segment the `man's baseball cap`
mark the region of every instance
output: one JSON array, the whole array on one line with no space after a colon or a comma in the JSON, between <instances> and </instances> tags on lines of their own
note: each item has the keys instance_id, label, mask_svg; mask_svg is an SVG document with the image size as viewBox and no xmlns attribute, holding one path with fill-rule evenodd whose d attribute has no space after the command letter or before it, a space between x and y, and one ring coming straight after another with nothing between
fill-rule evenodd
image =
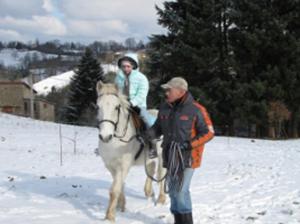
<instances>
[{"instance_id":1,"label":"man's baseball cap","mask_svg":"<svg viewBox=\"0 0 300 224\"><path fill-rule=\"evenodd\" d=\"M165 84L164 84L160 86L164 89L176 88L181 89L187 91L188 89L188 84L186 80L181 77L175 77L173 78Z\"/></svg>"}]
</instances>

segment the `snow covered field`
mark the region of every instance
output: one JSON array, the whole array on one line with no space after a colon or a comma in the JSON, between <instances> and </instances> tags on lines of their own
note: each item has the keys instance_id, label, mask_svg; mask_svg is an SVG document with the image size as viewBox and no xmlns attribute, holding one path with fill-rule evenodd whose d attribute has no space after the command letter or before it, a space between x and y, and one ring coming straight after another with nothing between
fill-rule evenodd
<instances>
[{"instance_id":1,"label":"snow covered field","mask_svg":"<svg viewBox=\"0 0 300 224\"><path fill-rule=\"evenodd\" d=\"M63 144L63 166L60 166L59 151L58 124L50 123L6 115L0 113L0 223L21 224L82 224L107 223L103 220L108 202L108 193L111 182L111 178L100 158L92 154L97 145L97 130L92 128L68 126L62 126L62 132L65 137L73 138L74 132L78 132L77 141L77 155L73 154L73 143L64 137ZM278 141L269 141L234 138L217 137L206 146L202 167L195 172L191 188L194 210L194 217L195 223L208 224L241 224L245 223L270 224L293 224L300 223L300 140ZM134 167L128 177L125 190L127 195L127 211L123 213L117 212L116 223L125 224L133 224L150 223L155 224L172 223L172 216L168 213L169 201L164 206L156 206L144 197L143 186L145 177L143 167Z\"/></svg>"}]
</instances>

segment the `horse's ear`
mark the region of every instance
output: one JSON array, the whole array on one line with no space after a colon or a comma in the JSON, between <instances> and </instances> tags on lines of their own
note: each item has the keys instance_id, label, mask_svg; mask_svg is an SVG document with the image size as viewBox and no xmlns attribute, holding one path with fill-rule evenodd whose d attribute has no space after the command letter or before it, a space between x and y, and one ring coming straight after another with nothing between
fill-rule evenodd
<instances>
[{"instance_id":1,"label":"horse's ear","mask_svg":"<svg viewBox=\"0 0 300 224\"><path fill-rule=\"evenodd\" d=\"M99 93L104 84L101 80L99 82L98 80L96 87L97 93Z\"/></svg>"}]
</instances>

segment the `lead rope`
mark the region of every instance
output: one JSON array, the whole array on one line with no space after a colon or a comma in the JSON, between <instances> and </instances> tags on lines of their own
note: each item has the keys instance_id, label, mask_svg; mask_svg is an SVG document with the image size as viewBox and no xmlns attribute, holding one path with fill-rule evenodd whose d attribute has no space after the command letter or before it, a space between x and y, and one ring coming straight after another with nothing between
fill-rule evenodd
<instances>
[{"instance_id":1,"label":"lead rope","mask_svg":"<svg viewBox=\"0 0 300 224\"><path fill-rule=\"evenodd\" d=\"M145 152L144 155L144 166L145 172L148 178L149 178L153 181L158 183L164 180L165 178L166 180L167 174L167 173L162 177L159 179L157 179L151 175L150 174L147 168L147 154L149 153ZM145 144L144 140L141 140L141 146L144 147L146 143Z\"/></svg>"},{"instance_id":2,"label":"lead rope","mask_svg":"<svg viewBox=\"0 0 300 224\"><path fill-rule=\"evenodd\" d=\"M183 184L184 172L185 167L184 160L181 148L179 143L172 141L169 149L168 158L167 171L165 183L164 188L165 193L174 192L174 191L179 192L182 188Z\"/></svg>"}]
</instances>

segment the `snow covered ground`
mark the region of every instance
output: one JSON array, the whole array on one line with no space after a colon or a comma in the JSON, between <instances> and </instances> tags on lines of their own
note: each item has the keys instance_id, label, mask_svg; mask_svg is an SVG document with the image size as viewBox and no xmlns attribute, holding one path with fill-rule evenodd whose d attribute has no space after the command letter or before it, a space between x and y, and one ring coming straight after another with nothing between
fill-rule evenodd
<instances>
[{"instance_id":1,"label":"snow covered ground","mask_svg":"<svg viewBox=\"0 0 300 224\"><path fill-rule=\"evenodd\" d=\"M100 158L92 154L97 145L97 130L92 128L69 126L62 125L62 132L65 137L73 138L77 131L77 152L75 156L73 144L68 138L63 139L63 166L60 166L59 151L58 125L53 123L36 121L26 118L16 117L0 113L0 223L21 224L80 224L107 223L103 220L108 202L108 195L111 179ZM191 190L193 202L195 224L246 224L250 223L261 224L295 224L300 222L300 140L278 141L271 141L217 137L206 146L202 167L195 172L192 182ZM144 168L135 166L130 172L125 189L127 196L127 209L125 213L117 212L116 223L125 224L133 224L150 223L155 224L172 223L172 216L168 213L169 201L164 206L156 206L145 198L143 192Z\"/></svg>"},{"instance_id":2,"label":"snow covered ground","mask_svg":"<svg viewBox=\"0 0 300 224\"><path fill-rule=\"evenodd\" d=\"M74 71L70 71L57 75L49 77L34 84L34 88L40 96L41 95L46 95L50 93L53 87L57 90L58 90L66 86L70 83L71 79L74 75ZM118 68L116 65L110 64L103 64L100 66L102 66L104 74L106 74L109 72L116 72Z\"/></svg>"}]
</instances>

